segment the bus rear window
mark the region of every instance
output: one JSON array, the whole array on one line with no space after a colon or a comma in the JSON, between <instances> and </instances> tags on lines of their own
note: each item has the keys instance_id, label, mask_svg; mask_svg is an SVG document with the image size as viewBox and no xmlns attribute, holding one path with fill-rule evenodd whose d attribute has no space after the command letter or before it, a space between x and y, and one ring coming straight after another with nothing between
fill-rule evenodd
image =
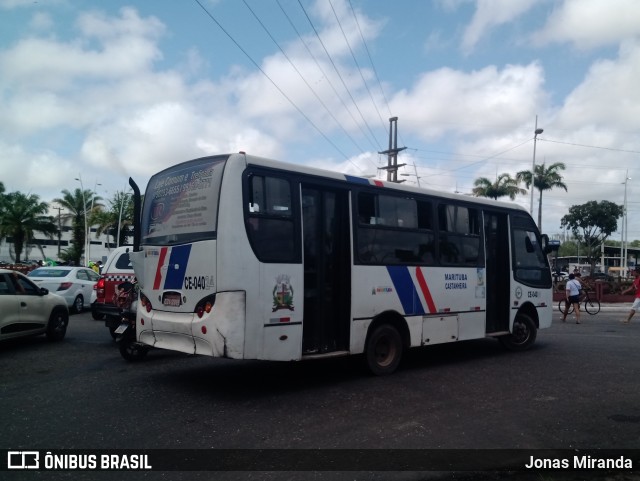
<instances>
[{"instance_id":1,"label":"bus rear window","mask_svg":"<svg viewBox=\"0 0 640 481\"><path fill-rule=\"evenodd\" d=\"M218 156L198 159L167 169L153 176L150 180L145 195L141 223L142 232L141 241L142 245L157 244L179 244L215 238L220 187L225 162L228 156Z\"/></svg>"}]
</instances>

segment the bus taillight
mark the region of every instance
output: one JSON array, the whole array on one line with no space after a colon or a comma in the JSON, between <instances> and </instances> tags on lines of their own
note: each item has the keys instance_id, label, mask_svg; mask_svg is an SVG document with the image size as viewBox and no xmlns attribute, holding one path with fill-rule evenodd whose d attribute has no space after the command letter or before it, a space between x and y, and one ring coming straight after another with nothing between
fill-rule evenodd
<instances>
[{"instance_id":1,"label":"bus taillight","mask_svg":"<svg viewBox=\"0 0 640 481\"><path fill-rule=\"evenodd\" d=\"M205 313L210 313L212 309L215 302L215 293L214 295L208 296L201 300L196 306L194 311L199 318L203 317Z\"/></svg>"},{"instance_id":2,"label":"bus taillight","mask_svg":"<svg viewBox=\"0 0 640 481\"><path fill-rule=\"evenodd\" d=\"M150 301L145 295L141 294L140 295L140 301L145 308L147 313L151 312L152 308L151 302Z\"/></svg>"}]
</instances>

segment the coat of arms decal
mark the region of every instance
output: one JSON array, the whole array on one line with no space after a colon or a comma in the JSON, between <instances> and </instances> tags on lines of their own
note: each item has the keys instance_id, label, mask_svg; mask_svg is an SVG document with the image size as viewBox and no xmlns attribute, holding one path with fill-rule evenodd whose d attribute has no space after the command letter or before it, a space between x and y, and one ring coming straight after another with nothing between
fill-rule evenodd
<instances>
[{"instance_id":1,"label":"coat of arms decal","mask_svg":"<svg viewBox=\"0 0 640 481\"><path fill-rule=\"evenodd\" d=\"M282 309L287 309L294 312L293 299L294 291L290 281L290 276L281 273L276 279L276 283L273 290L273 308L272 312Z\"/></svg>"}]
</instances>

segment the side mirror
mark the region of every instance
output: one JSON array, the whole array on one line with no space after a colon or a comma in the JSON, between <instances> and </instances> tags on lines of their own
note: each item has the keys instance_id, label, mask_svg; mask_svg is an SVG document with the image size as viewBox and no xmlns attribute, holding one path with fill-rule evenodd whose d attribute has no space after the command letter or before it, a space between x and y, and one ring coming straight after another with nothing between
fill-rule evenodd
<instances>
[{"instance_id":1,"label":"side mirror","mask_svg":"<svg viewBox=\"0 0 640 481\"><path fill-rule=\"evenodd\" d=\"M542 248L544 253L547 254L558 251L561 243L559 240L549 240L548 236L546 234L542 234L541 239L542 237Z\"/></svg>"},{"instance_id":2,"label":"side mirror","mask_svg":"<svg viewBox=\"0 0 640 481\"><path fill-rule=\"evenodd\" d=\"M49 291L47 288L40 288L40 290L39 292L41 296L45 296L48 295Z\"/></svg>"}]
</instances>

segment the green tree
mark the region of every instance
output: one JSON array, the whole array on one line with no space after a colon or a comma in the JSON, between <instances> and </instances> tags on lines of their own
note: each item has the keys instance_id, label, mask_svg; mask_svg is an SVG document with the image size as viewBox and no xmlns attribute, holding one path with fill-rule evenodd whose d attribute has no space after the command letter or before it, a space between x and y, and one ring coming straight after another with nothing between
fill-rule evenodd
<instances>
[{"instance_id":1,"label":"green tree","mask_svg":"<svg viewBox=\"0 0 640 481\"><path fill-rule=\"evenodd\" d=\"M562 188L567 192L567 186L562 182L563 178L559 172L565 169L565 163L557 162L547 167L545 163L537 165L535 165L535 176L533 180L533 186L539 191L538 220L537 225L541 231L542 213L542 197L543 191L550 190L557 187ZM516 178L518 182L523 181L527 188L531 188L532 180L532 172L525 170L517 173Z\"/></svg>"},{"instance_id":2,"label":"green tree","mask_svg":"<svg viewBox=\"0 0 640 481\"><path fill-rule=\"evenodd\" d=\"M2 195L2 213L0 217L0 238L12 237L15 254L15 262L20 262L22 253L26 245L33 241L35 232L39 232L53 238L57 231L57 227L52 216L48 216L48 204L40 201L39 197L35 194L27 195L17 192Z\"/></svg>"},{"instance_id":3,"label":"green tree","mask_svg":"<svg viewBox=\"0 0 640 481\"><path fill-rule=\"evenodd\" d=\"M5 210L4 209L5 196L4 191L5 193L5 188L4 184L0 181L0 219L3 215ZM0 236L0 241L2 240L2 236Z\"/></svg>"},{"instance_id":4,"label":"green tree","mask_svg":"<svg viewBox=\"0 0 640 481\"><path fill-rule=\"evenodd\" d=\"M67 190L61 191L63 197L52 200L65 209L65 213L61 215L61 219L64 224L71 222L72 232L72 246L67 250L63 256L65 260L72 261L77 265L80 265L80 260L84 252L85 248L86 233L85 228L85 213L88 221L92 215L91 209L98 211L102 208L102 204L98 203L103 199L90 190L82 190L77 187L73 193Z\"/></svg>"},{"instance_id":5,"label":"green tree","mask_svg":"<svg viewBox=\"0 0 640 481\"><path fill-rule=\"evenodd\" d=\"M481 177L475 180L474 184L475 186L472 190L473 195L480 197L487 197L496 200L500 197L509 196L512 201L519 194L527 194L526 190L519 187L519 181L513 178L507 172L499 175L493 183L488 179L484 177Z\"/></svg>"},{"instance_id":6,"label":"green tree","mask_svg":"<svg viewBox=\"0 0 640 481\"><path fill-rule=\"evenodd\" d=\"M561 227L571 229L573 235L579 242L585 245L588 262L591 264L591 272L595 272L595 263L600 254L600 246L617 228L617 221L623 215L624 207L608 201L590 201L584 204L571 206L568 214L562 217L561 222Z\"/></svg>"},{"instance_id":7,"label":"green tree","mask_svg":"<svg viewBox=\"0 0 640 481\"><path fill-rule=\"evenodd\" d=\"M118 191L112 199L108 201L111 209L98 212L94 215L93 225L98 225L97 231L97 235L106 234L109 238L112 234L118 245L126 245L128 238L133 235L133 201L132 196L124 192ZM120 235L119 239L115 238Z\"/></svg>"}]
</instances>

